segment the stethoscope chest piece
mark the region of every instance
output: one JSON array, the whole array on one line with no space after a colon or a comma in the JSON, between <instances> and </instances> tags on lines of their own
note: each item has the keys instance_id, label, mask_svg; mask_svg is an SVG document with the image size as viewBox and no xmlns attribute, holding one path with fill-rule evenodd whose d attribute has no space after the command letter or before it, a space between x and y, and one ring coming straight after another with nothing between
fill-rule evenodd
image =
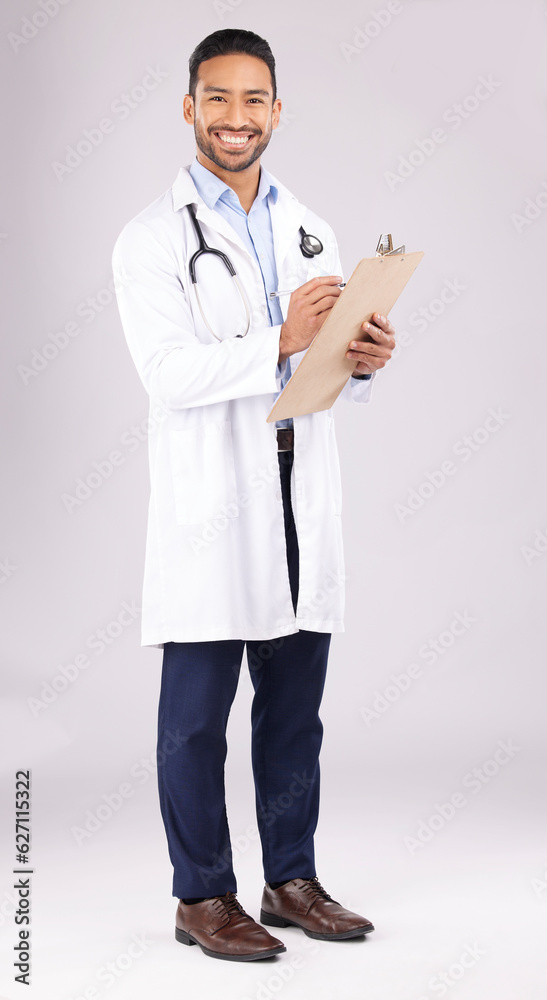
<instances>
[{"instance_id":1,"label":"stethoscope chest piece","mask_svg":"<svg viewBox=\"0 0 547 1000\"><path fill-rule=\"evenodd\" d=\"M301 226L300 228L301 241L300 248L302 253L305 258L312 258L322 253L324 248L322 242L316 237L310 234L306 234L305 230Z\"/></svg>"}]
</instances>

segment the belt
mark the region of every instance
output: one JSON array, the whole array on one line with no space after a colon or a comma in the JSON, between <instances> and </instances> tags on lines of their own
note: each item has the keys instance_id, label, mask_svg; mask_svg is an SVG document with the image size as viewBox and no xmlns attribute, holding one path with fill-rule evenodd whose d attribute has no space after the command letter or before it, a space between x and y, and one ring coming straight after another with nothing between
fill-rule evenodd
<instances>
[{"instance_id":1,"label":"belt","mask_svg":"<svg viewBox=\"0 0 547 1000\"><path fill-rule=\"evenodd\" d=\"M277 433L278 451L288 451L293 450L294 442L294 429L278 428Z\"/></svg>"}]
</instances>

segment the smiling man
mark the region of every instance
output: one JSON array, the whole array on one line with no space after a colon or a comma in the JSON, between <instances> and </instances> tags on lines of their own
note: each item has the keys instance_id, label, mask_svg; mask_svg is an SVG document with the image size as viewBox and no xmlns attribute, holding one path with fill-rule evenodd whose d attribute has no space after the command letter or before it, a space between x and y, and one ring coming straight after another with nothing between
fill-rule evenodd
<instances>
[{"instance_id":1,"label":"smiling man","mask_svg":"<svg viewBox=\"0 0 547 1000\"><path fill-rule=\"evenodd\" d=\"M281 107L279 99L272 102L271 81L268 89L259 86L249 87L249 82L265 84L269 68L260 60L237 53L214 57L202 64L201 80L197 80L198 66L190 83L191 93L184 98L184 115L186 122L194 125L194 133L198 151L197 160L220 177L219 171L239 174L238 180L249 188L249 196L256 194L259 166L254 171L248 170L260 157L269 143L273 129L278 126ZM252 114L252 122L237 131L223 123L224 110L233 99L235 93L241 93ZM215 85L220 80L230 82L231 88ZM244 208L248 212L252 204L253 198ZM219 169L215 171L213 165Z\"/></svg>"},{"instance_id":2,"label":"smiling man","mask_svg":"<svg viewBox=\"0 0 547 1000\"><path fill-rule=\"evenodd\" d=\"M319 809L319 756L323 729L319 715L332 633L344 631L344 567L341 522L341 482L331 409L268 424L268 412L341 294L340 260L332 228L302 204L259 163L280 118L274 58L267 42L252 32L231 29L215 32L199 44L191 56L189 92L184 99L184 120L193 127L197 149L192 165L181 168L172 187L125 226L116 243L113 260L120 314L129 349L151 402L149 447L151 487L143 596L142 644L163 649L158 719L158 775L160 803L173 869L173 895L178 898L175 935L180 943L199 944L206 956L245 962L278 954L286 947L263 926L295 926L314 939L337 941L373 931L371 921L336 902L317 879L313 844ZM227 720L237 687L244 648L254 689L251 752L265 880L260 924L247 914L237 898L224 789ZM356 367L341 395L350 402L367 403L374 374L388 362L395 345L393 326L377 314L364 327L368 339L347 346ZM293 293L272 298L271 292L288 289Z\"/></svg>"}]
</instances>

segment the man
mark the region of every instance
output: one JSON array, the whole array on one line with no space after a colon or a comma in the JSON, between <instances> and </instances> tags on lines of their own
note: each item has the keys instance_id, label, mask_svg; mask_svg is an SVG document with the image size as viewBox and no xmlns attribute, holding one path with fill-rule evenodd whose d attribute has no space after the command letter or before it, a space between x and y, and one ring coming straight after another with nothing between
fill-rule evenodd
<instances>
[{"instance_id":1,"label":"man","mask_svg":"<svg viewBox=\"0 0 547 1000\"><path fill-rule=\"evenodd\" d=\"M209 35L191 55L189 92L184 99L184 118L194 129L198 155L189 168L181 168L172 188L125 226L116 243L113 259L120 313L128 345L151 402L149 450L151 487L143 600L142 644L163 648L158 733L158 777L161 809L174 871L173 895L177 897L176 938L216 958L239 961L266 958L286 948L261 925L297 926L314 939L339 940L372 932L372 923L335 902L316 878L313 841L319 806L320 705L332 632L343 632L344 572L341 526L341 484L331 409L275 423L266 421L270 408L337 300L342 279L336 242L329 226L297 201L259 162L280 119L274 59L267 42L251 32L228 29ZM237 899L224 792L225 732L245 646L255 693L252 708L252 761L265 877L260 924L248 916ZM368 401L373 374L387 363L395 346L393 326L375 313L366 341L347 345L356 367L341 396L360 402ZM271 298L271 291L293 292Z\"/></svg>"}]
</instances>

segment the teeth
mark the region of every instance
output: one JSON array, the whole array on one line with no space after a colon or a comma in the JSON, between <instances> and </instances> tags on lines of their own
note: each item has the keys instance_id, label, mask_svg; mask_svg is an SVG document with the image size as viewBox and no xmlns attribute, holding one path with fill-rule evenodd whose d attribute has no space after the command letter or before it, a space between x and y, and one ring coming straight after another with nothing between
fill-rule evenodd
<instances>
[{"instance_id":1,"label":"teeth","mask_svg":"<svg viewBox=\"0 0 547 1000\"><path fill-rule=\"evenodd\" d=\"M225 135L219 134L220 138L225 142L236 145L242 145L249 141L250 136L238 138Z\"/></svg>"}]
</instances>

